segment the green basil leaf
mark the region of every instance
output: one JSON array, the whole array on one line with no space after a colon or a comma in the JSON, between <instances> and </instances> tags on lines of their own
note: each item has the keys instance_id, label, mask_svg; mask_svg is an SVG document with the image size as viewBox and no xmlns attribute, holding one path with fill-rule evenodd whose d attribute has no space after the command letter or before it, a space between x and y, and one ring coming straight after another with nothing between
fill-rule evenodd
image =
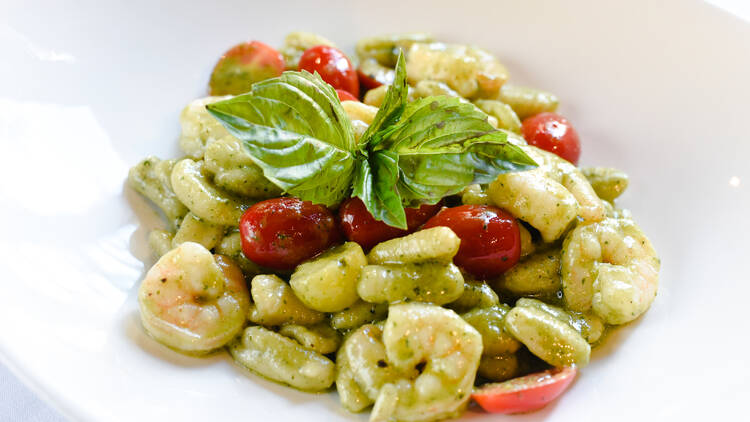
<instances>
[{"instance_id":1,"label":"green basil leaf","mask_svg":"<svg viewBox=\"0 0 750 422\"><path fill-rule=\"evenodd\" d=\"M251 158L263 171L265 177L285 191L304 200L328 206L336 205L348 196L353 175L354 157L352 153L332 144L298 133L252 123L240 117L230 115L214 109L210 112L219 119L231 134L242 141Z\"/></svg>"},{"instance_id":2,"label":"green basil leaf","mask_svg":"<svg viewBox=\"0 0 750 422\"><path fill-rule=\"evenodd\" d=\"M399 120L403 112L407 102L408 90L404 55L402 50L400 50L395 69L395 76L393 84L388 87L383 101L371 124L362 136L360 145L363 150L367 148L371 149L378 145L383 139L383 134L381 130L390 128Z\"/></svg>"},{"instance_id":3,"label":"green basil leaf","mask_svg":"<svg viewBox=\"0 0 750 422\"><path fill-rule=\"evenodd\" d=\"M440 96L421 99L406 105L398 123L380 131L382 139L375 152L380 152L382 147L399 155L399 174L398 189L404 204L414 206L424 203L435 203L445 196L456 194L468 184L477 183L490 183L499 174L512 171L522 171L535 167L536 163L508 139L508 133L494 129L488 122L485 114L470 104L463 103L459 99Z\"/></svg>"},{"instance_id":4,"label":"green basil leaf","mask_svg":"<svg viewBox=\"0 0 750 422\"><path fill-rule=\"evenodd\" d=\"M283 129L323 140L348 151L354 151L356 143L350 120L343 109L333 88L322 80L318 74L304 72L284 72L281 76L259 82L253 85L248 93L208 105L208 111L216 110L229 115L240 117L252 123Z\"/></svg>"},{"instance_id":5,"label":"green basil leaf","mask_svg":"<svg viewBox=\"0 0 750 422\"><path fill-rule=\"evenodd\" d=\"M360 198L372 216L377 220L382 221L391 226L407 230L407 224L405 212L397 186L399 180L398 155L391 151L379 151L370 155L368 159L362 157L358 159L358 163L354 178L354 189L352 195Z\"/></svg>"},{"instance_id":6,"label":"green basil leaf","mask_svg":"<svg viewBox=\"0 0 750 422\"><path fill-rule=\"evenodd\" d=\"M506 148L510 144L486 143L482 142L481 137L479 142L467 146L467 150L461 153L423 154L400 155L399 160L399 168L400 172L398 188L405 206L417 206L423 203L434 204L444 197L458 193L467 185L475 183L489 183L495 180L498 174L526 170L534 167L527 164L518 164L524 162L524 156L516 156L517 148ZM513 157L510 161L506 157Z\"/></svg>"},{"instance_id":7,"label":"green basil leaf","mask_svg":"<svg viewBox=\"0 0 750 422\"><path fill-rule=\"evenodd\" d=\"M346 115L334 90L317 75L304 72L285 72L281 76L254 84L249 92L224 101L214 103L207 106L208 111L222 123L230 133L242 141L254 162L263 169L264 176L285 191L302 199L330 206L335 205L345 198L349 192L354 170L354 152L356 144L350 120Z\"/></svg>"}]
</instances>

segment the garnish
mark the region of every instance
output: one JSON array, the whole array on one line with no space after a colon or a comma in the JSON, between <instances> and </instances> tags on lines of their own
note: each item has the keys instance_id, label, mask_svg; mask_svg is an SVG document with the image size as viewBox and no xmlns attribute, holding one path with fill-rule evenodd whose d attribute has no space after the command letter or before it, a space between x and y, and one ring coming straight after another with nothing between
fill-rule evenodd
<instances>
[{"instance_id":1,"label":"garnish","mask_svg":"<svg viewBox=\"0 0 750 422\"><path fill-rule=\"evenodd\" d=\"M254 162L262 168L265 176L288 193L306 201L332 206L351 196L360 197L375 219L405 230L407 226L404 208L436 203L445 196L457 193L467 185L474 183L490 183L498 174L532 168L537 164L508 139L508 134L491 127L485 114L473 106L445 96L428 97L407 104L408 88L402 52L396 64L395 79L372 123L357 144L350 122L333 88L316 74L288 71L278 77L254 84L248 93L208 105L207 109L235 136L243 142Z\"/></svg>"}]
</instances>

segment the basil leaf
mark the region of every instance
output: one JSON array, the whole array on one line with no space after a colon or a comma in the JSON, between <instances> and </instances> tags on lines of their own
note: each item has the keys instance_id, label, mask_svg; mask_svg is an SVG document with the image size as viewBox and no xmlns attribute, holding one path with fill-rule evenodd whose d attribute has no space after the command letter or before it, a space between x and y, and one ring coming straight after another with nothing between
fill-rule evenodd
<instances>
[{"instance_id":1,"label":"basil leaf","mask_svg":"<svg viewBox=\"0 0 750 422\"><path fill-rule=\"evenodd\" d=\"M408 90L404 55L402 50L400 50L396 65L394 82L387 90L383 101L371 124L362 136L360 145L363 150L367 148L372 149L380 143L387 132L380 133L382 129L387 129L399 121L407 102Z\"/></svg>"},{"instance_id":2,"label":"basil leaf","mask_svg":"<svg viewBox=\"0 0 750 422\"><path fill-rule=\"evenodd\" d=\"M322 80L318 74L304 72L284 72L281 76L255 83L248 93L208 105L206 109L220 111L227 115L240 117L252 123L287 130L323 140L348 151L354 151L356 143L350 120L343 109L333 88Z\"/></svg>"},{"instance_id":3,"label":"basil leaf","mask_svg":"<svg viewBox=\"0 0 750 422\"><path fill-rule=\"evenodd\" d=\"M445 196L456 194L468 184L477 183L490 183L501 173L526 170L537 165L519 148L509 141L507 132L495 130L488 122L486 115L470 104L463 103L459 99L440 96L421 99L406 105L398 123L381 131L382 142L376 147L376 152L386 149L399 155L399 173L398 190L405 205L416 206L422 203L435 203Z\"/></svg>"},{"instance_id":4,"label":"basil leaf","mask_svg":"<svg viewBox=\"0 0 750 422\"><path fill-rule=\"evenodd\" d=\"M255 163L261 167L265 177L285 191L304 200L329 206L336 205L348 196L353 175L355 140L351 124L342 107L334 90L317 75L298 72L286 72L279 77L254 84L248 93L206 106L208 111L222 123L232 135L241 140Z\"/></svg>"},{"instance_id":5,"label":"basil leaf","mask_svg":"<svg viewBox=\"0 0 750 422\"><path fill-rule=\"evenodd\" d=\"M407 230L407 224L405 212L397 187L399 176L398 162L399 158L397 154L391 151L379 151L370 155L368 160L361 156L358 162L358 167L354 179L354 189L352 195L360 198L372 216L377 220L382 221L391 226Z\"/></svg>"}]
</instances>

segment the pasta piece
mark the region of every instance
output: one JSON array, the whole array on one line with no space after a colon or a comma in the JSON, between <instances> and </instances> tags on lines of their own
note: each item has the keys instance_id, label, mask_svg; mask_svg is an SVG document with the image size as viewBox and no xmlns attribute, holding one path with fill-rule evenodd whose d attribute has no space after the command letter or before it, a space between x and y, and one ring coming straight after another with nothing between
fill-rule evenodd
<instances>
[{"instance_id":1,"label":"pasta piece","mask_svg":"<svg viewBox=\"0 0 750 422\"><path fill-rule=\"evenodd\" d=\"M334 353L339 347L341 343L341 335L327 324L324 322L309 326L305 326L293 324L287 324L280 327L279 333L296 341L306 348L322 354Z\"/></svg>"},{"instance_id":2,"label":"pasta piece","mask_svg":"<svg viewBox=\"0 0 750 422\"><path fill-rule=\"evenodd\" d=\"M484 189L478 184L473 184L467 186L460 192L462 204L469 205L490 205L490 201L489 197Z\"/></svg>"},{"instance_id":3,"label":"pasta piece","mask_svg":"<svg viewBox=\"0 0 750 422\"><path fill-rule=\"evenodd\" d=\"M522 224L521 225L519 221L518 227L520 232L521 250L521 258L524 258L530 255L536 251L536 246L533 242L532 236L528 229Z\"/></svg>"},{"instance_id":4,"label":"pasta piece","mask_svg":"<svg viewBox=\"0 0 750 422\"><path fill-rule=\"evenodd\" d=\"M521 298L516 302L516 306L522 306L538 308L546 312L562 322L566 322L583 336L590 344L598 341L604 332L605 328L603 320L592 312L581 313L568 310L542 302L542 301L530 298Z\"/></svg>"},{"instance_id":5,"label":"pasta piece","mask_svg":"<svg viewBox=\"0 0 750 422\"><path fill-rule=\"evenodd\" d=\"M187 212L189 213L184 217L180 226L172 240L172 247L176 247L185 242L193 242L201 244L207 249L212 249L221 241L225 230L223 226L212 224L204 221L191 212Z\"/></svg>"},{"instance_id":6,"label":"pasta piece","mask_svg":"<svg viewBox=\"0 0 750 422\"><path fill-rule=\"evenodd\" d=\"M151 156L146 158L130 169L128 177L128 183L131 187L151 201L160 208L171 224L175 227L179 226L179 222L188 210L179 199L173 190L170 177L175 164L175 160L162 160Z\"/></svg>"},{"instance_id":7,"label":"pasta piece","mask_svg":"<svg viewBox=\"0 0 750 422\"><path fill-rule=\"evenodd\" d=\"M518 296L526 296L555 297L557 292L561 289L560 268L560 250L555 250L543 251L530 256L517 264L501 276L496 287L506 290Z\"/></svg>"},{"instance_id":8,"label":"pasta piece","mask_svg":"<svg viewBox=\"0 0 750 422\"><path fill-rule=\"evenodd\" d=\"M440 226L419 231L403 237L389 240L375 246L368 255L368 261L372 264L403 263L417 263L429 261L446 262L451 262L457 252L460 245L460 238L449 228Z\"/></svg>"},{"instance_id":9,"label":"pasta piece","mask_svg":"<svg viewBox=\"0 0 750 422\"><path fill-rule=\"evenodd\" d=\"M160 257L164 255L169 252L172 248L172 242L173 234L164 230L156 229L149 232L148 239L149 248L156 257Z\"/></svg>"},{"instance_id":10,"label":"pasta piece","mask_svg":"<svg viewBox=\"0 0 750 422\"><path fill-rule=\"evenodd\" d=\"M383 320L387 316L388 305L384 303L380 304L375 304L366 302L359 300L354 304L347 308L331 315L331 326L338 330L350 330L372 322Z\"/></svg>"},{"instance_id":11,"label":"pasta piece","mask_svg":"<svg viewBox=\"0 0 750 422\"><path fill-rule=\"evenodd\" d=\"M280 196L283 191L264 176L262 169L255 164L250 155L243 146L239 139L228 136L210 143L205 149L204 165L206 170L213 175L212 179L214 184L219 188L240 196L257 199L266 199Z\"/></svg>"},{"instance_id":12,"label":"pasta piece","mask_svg":"<svg viewBox=\"0 0 750 422\"><path fill-rule=\"evenodd\" d=\"M206 145L216 140L230 135L227 131L204 107L209 104L230 98L230 96L222 96L220 97L208 97L197 99L189 103L182 111L180 115L180 122L182 130L179 142L180 147L187 156L194 159L202 159Z\"/></svg>"},{"instance_id":13,"label":"pasta piece","mask_svg":"<svg viewBox=\"0 0 750 422\"><path fill-rule=\"evenodd\" d=\"M433 37L429 34L423 33L407 33L403 34L398 34L386 35L364 38L359 40L356 45L356 51L358 58L362 61L369 59L374 59L380 64L387 67L395 67L398 56L400 50L408 51L409 47L416 43L428 43L434 41Z\"/></svg>"},{"instance_id":14,"label":"pasta piece","mask_svg":"<svg viewBox=\"0 0 750 422\"><path fill-rule=\"evenodd\" d=\"M335 365L332 361L321 354L303 347L295 341L262 327L247 327L241 337L227 347L235 360L250 370L264 377L274 381L286 384L303 391L322 391L328 388L333 384L335 377Z\"/></svg>"},{"instance_id":15,"label":"pasta piece","mask_svg":"<svg viewBox=\"0 0 750 422\"><path fill-rule=\"evenodd\" d=\"M335 312L340 311L352 305L358 300L357 291L357 282L361 269L368 263L361 248L357 243L348 242L330 250L315 258L299 265L291 276L290 284L296 295L308 308L323 312Z\"/></svg>"},{"instance_id":16,"label":"pasta piece","mask_svg":"<svg viewBox=\"0 0 750 422\"><path fill-rule=\"evenodd\" d=\"M413 301L428 302L440 305L451 302L459 298L463 292L464 280L460 270L452 263L425 262L417 264L398 264L368 265L363 268L357 286L357 292L364 301L375 303L393 303L405 301Z\"/></svg>"},{"instance_id":17,"label":"pasta piece","mask_svg":"<svg viewBox=\"0 0 750 422\"><path fill-rule=\"evenodd\" d=\"M459 313L468 311L475 308L485 308L499 305L500 301L498 296L487 283L483 282L469 281L465 281L462 295L456 300L447 305L450 308Z\"/></svg>"},{"instance_id":18,"label":"pasta piece","mask_svg":"<svg viewBox=\"0 0 750 422\"><path fill-rule=\"evenodd\" d=\"M507 305L501 304L492 307L476 309L461 315L464 320L470 324L481 334L483 341L483 355L492 356L502 355L514 353L520 348L520 343L504 330L505 318L510 309Z\"/></svg>"},{"instance_id":19,"label":"pasta piece","mask_svg":"<svg viewBox=\"0 0 750 422\"><path fill-rule=\"evenodd\" d=\"M378 110L378 108L356 101L343 101L342 106L351 121L361 121L367 125L371 124Z\"/></svg>"},{"instance_id":20,"label":"pasta piece","mask_svg":"<svg viewBox=\"0 0 750 422\"><path fill-rule=\"evenodd\" d=\"M521 121L520 119L509 105L496 100L476 100L474 103L478 108L492 117L497 121L496 127L499 129L503 129L520 134L521 130Z\"/></svg>"},{"instance_id":21,"label":"pasta piece","mask_svg":"<svg viewBox=\"0 0 750 422\"><path fill-rule=\"evenodd\" d=\"M297 298L289 285L275 275L260 275L253 278L251 282L251 293L254 304L250 307L248 319L257 324L267 326L274 326L284 324L311 325L324 320L324 314L314 310L309 309Z\"/></svg>"},{"instance_id":22,"label":"pasta piece","mask_svg":"<svg viewBox=\"0 0 750 422\"><path fill-rule=\"evenodd\" d=\"M390 85L382 85L378 87L368 90L364 97L363 102L368 105L376 107L380 107L385 97L385 94L389 86ZM407 101L409 102L413 101L417 99L414 89L410 86L408 89Z\"/></svg>"},{"instance_id":23,"label":"pasta piece","mask_svg":"<svg viewBox=\"0 0 750 422\"><path fill-rule=\"evenodd\" d=\"M588 363L591 349L589 343L572 327L568 324L555 318L547 312L537 308L525 306L515 306L505 317L505 329L528 348L531 352L549 364L558 367L574 365L584 366Z\"/></svg>"},{"instance_id":24,"label":"pasta piece","mask_svg":"<svg viewBox=\"0 0 750 422\"><path fill-rule=\"evenodd\" d=\"M482 49L465 45L434 43L418 43L411 46L408 53L406 67L410 83L415 84L423 80L435 80L445 83L465 98L471 99L478 98L495 98L508 77L507 69L491 55Z\"/></svg>"},{"instance_id":25,"label":"pasta piece","mask_svg":"<svg viewBox=\"0 0 750 422\"><path fill-rule=\"evenodd\" d=\"M196 162L190 159L183 159L175 165L171 175L171 181L176 195L195 215L208 222L221 225L232 226L237 225L242 214L249 204L238 199L216 188L208 179L204 173L202 162Z\"/></svg>"},{"instance_id":26,"label":"pasta piece","mask_svg":"<svg viewBox=\"0 0 750 422\"><path fill-rule=\"evenodd\" d=\"M524 120L528 117L544 112L552 112L556 110L558 105L558 100L556 96L550 93L532 88L520 86L514 86L505 84L500 90L498 94L497 99L510 106L520 120Z\"/></svg>"},{"instance_id":27,"label":"pasta piece","mask_svg":"<svg viewBox=\"0 0 750 422\"><path fill-rule=\"evenodd\" d=\"M505 354L507 355L487 356L488 355L482 356L478 369L478 374L487 379L496 382L504 381L515 377L519 372L519 364L517 354Z\"/></svg>"},{"instance_id":28,"label":"pasta piece","mask_svg":"<svg viewBox=\"0 0 750 422\"><path fill-rule=\"evenodd\" d=\"M613 168L599 167L591 167L580 169L591 184L594 190L599 197L605 201L612 202L618 197L627 189L629 182L629 177L623 172Z\"/></svg>"}]
</instances>

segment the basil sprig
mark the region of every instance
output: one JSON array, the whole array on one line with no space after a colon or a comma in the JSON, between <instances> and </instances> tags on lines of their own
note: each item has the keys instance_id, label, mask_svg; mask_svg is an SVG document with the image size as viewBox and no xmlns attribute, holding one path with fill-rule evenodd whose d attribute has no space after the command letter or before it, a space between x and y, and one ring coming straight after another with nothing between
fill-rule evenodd
<instances>
[{"instance_id":1,"label":"basil sprig","mask_svg":"<svg viewBox=\"0 0 750 422\"><path fill-rule=\"evenodd\" d=\"M436 203L445 196L455 194L471 183L490 183L498 174L534 168L536 163L508 139L508 134L491 127L486 115L473 106L445 96L429 97L407 103L408 89L403 54L399 54L394 82L387 91L383 102L372 123L357 144L351 124L333 88L316 75L305 72L286 72L279 77L254 84L248 93L206 106L208 111L224 125L230 133L241 140L255 163L261 167L266 177L286 192L301 199L329 206L336 205L351 195L360 198L374 218L394 227L407 229L405 207Z\"/></svg>"}]
</instances>

